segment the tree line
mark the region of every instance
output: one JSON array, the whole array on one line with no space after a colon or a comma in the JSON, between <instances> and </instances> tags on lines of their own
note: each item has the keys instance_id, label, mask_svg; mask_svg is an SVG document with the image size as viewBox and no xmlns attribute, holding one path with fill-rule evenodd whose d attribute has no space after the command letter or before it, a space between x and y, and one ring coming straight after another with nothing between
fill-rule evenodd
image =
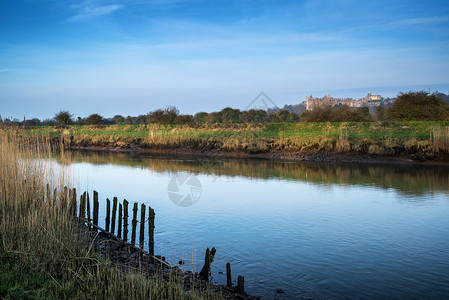
<instances>
[{"instance_id":1,"label":"tree line","mask_svg":"<svg viewBox=\"0 0 449 300\"><path fill-rule=\"evenodd\" d=\"M97 126L117 124L121 125L162 124L175 124L197 126L208 124L268 123L289 122L358 122L381 121L449 121L449 107L447 95L439 93L430 94L424 91L400 93L391 106L378 106L372 112L368 107L352 108L344 105L336 106L319 106L310 111L305 111L300 114L284 109L271 109L267 111L260 109L252 109L245 111L228 107L216 112L199 112L194 115L181 114L176 107L170 106L137 116L126 116L116 115L111 118L105 118L96 113L84 118L79 117L75 119L68 111L61 111L55 114L54 118L41 121L37 119L25 120L21 122L0 118L0 123L14 124L26 126L39 126L43 125L56 126L81 125L93 125Z\"/></svg>"}]
</instances>

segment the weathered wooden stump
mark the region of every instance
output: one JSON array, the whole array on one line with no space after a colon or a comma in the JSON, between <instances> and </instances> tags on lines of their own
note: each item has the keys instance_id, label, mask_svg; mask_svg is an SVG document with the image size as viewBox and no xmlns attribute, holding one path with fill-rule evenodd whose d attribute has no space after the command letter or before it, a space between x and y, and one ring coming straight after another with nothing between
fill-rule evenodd
<instances>
[{"instance_id":1,"label":"weathered wooden stump","mask_svg":"<svg viewBox=\"0 0 449 300\"><path fill-rule=\"evenodd\" d=\"M106 202L106 211L105 226L105 230L109 232L110 230L110 216L111 210L110 212L111 207L111 203L109 199L107 197Z\"/></svg>"},{"instance_id":2,"label":"weathered wooden stump","mask_svg":"<svg viewBox=\"0 0 449 300\"><path fill-rule=\"evenodd\" d=\"M50 186L47 182L46 189L46 201L48 204L51 203L51 193Z\"/></svg>"},{"instance_id":3,"label":"weathered wooden stump","mask_svg":"<svg viewBox=\"0 0 449 300\"><path fill-rule=\"evenodd\" d=\"M87 195L86 201L87 205L87 218L90 223L92 221L91 217L90 206L90 201L89 194L88 192L86 193ZM89 224L89 229L91 229L91 227Z\"/></svg>"},{"instance_id":4,"label":"weathered wooden stump","mask_svg":"<svg viewBox=\"0 0 449 300\"><path fill-rule=\"evenodd\" d=\"M61 209L66 210L67 208L68 191L68 190L66 186L64 186L63 190L60 204L61 208Z\"/></svg>"},{"instance_id":5,"label":"weathered wooden stump","mask_svg":"<svg viewBox=\"0 0 449 300\"><path fill-rule=\"evenodd\" d=\"M205 260L204 265L199 275L202 280L206 280L207 281L209 280L209 276L211 264L213 261L216 251L215 247L211 249L213 250L209 250L209 248L207 248L205 256Z\"/></svg>"},{"instance_id":6,"label":"weathered wooden stump","mask_svg":"<svg viewBox=\"0 0 449 300\"><path fill-rule=\"evenodd\" d=\"M240 294L245 294L244 287L244 276L238 276L237 284L237 288L236 291Z\"/></svg>"},{"instance_id":7,"label":"weathered wooden stump","mask_svg":"<svg viewBox=\"0 0 449 300\"><path fill-rule=\"evenodd\" d=\"M140 219L141 221L140 226L139 243L141 249L143 250L144 246L144 238L145 220L145 216L146 208L145 204L141 204L141 215Z\"/></svg>"},{"instance_id":8,"label":"weathered wooden stump","mask_svg":"<svg viewBox=\"0 0 449 300\"><path fill-rule=\"evenodd\" d=\"M84 192L80 197L80 202L79 213L79 217L81 218L85 218L86 212L86 192Z\"/></svg>"},{"instance_id":9,"label":"weathered wooden stump","mask_svg":"<svg viewBox=\"0 0 449 300\"><path fill-rule=\"evenodd\" d=\"M226 265L226 271L227 281L227 285L228 287L232 287L232 283L231 268L229 261Z\"/></svg>"},{"instance_id":10,"label":"weathered wooden stump","mask_svg":"<svg viewBox=\"0 0 449 300\"><path fill-rule=\"evenodd\" d=\"M113 199L112 214L111 229L111 233L114 234L115 232L116 212L117 214L117 197L114 197Z\"/></svg>"},{"instance_id":11,"label":"weathered wooden stump","mask_svg":"<svg viewBox=\"0 0 449 300\"><path fill-rule=\"evenodd\" d=\"M123 240L126 241L127 241L128 232L128 216L129 218L128 212L128 208L129 202L125 199L123 202Z\"/></svg>"},{"instance_id":12,"label":"weathered wooden stump","mask_svg":"<svg viewBox=\"0 0 449 300\"><path fill-rule=\"evenodd\" d=\"M150 207L148 207L149 209L149 242L148 240L149 247L149 251L150 255L154 256L154 230L155 226L154 224L155 218L155 214L154 210Z\"/></svg>"},{"instance_id":13,"label":"weathered wooden stump","mask_svg":"<svg viewBox=\"0 0 449 300\"><path fill-rule=\"evenodd\" d=\"M117 236L120 238L122 238L122 212L123 210L121 202L119 205L118 223L118 231Z\"/></svg>"},{"instance_id":14,"label":"weathered wooden stump","mask_svg":"<svg viewBox=\"0 0 449 300\"><path fill-rule=\"evenodd\" d=\"M98 226L99 207L98 194L98 192L94 191L93 192L93 197L94 195L93 204L93 223ZM97 231L97 229L94 230Z\"/></svg>"},{"instance_id":15,"label":"weathered wooden stump","mask_svg":"<svg viewBox=\"0 0 449 300\"><path fill-rule=\"evenodd\" d=\"M70 215L76 217L77 200L76 195L76 189L74 188L72 189L71 190L71 194L69 198L69 209Z\"/></svg>"},{"instance_id":16,"label":"weathered wooden stump","mask_svg":"<svg viewBox=\"0 0 449 300\"><path fill-rule=\"evenodd\" d=\"M131 244L135 244L136 237L137 221L138 204L136 203L134 203L133 210L132 228L131 240Z\"/></svg>"}]
</instances>

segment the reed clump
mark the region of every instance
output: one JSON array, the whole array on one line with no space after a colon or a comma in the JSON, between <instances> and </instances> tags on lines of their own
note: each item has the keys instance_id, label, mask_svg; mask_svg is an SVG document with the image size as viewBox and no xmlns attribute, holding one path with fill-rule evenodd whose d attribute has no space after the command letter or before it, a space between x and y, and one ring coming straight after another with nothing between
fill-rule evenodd
<instances>
[{"instance_id":1,"label":"reed clump","mask_svg":"<svg viewBox=\"0 0 449 300\"><path fill-rule=\"evenodd\" d=\"M215 294L200 294L196 292L186 293L179 282L165 282L162 276L149 278L138 272L113 265L80 243L79 237L82 232L81 227L69 214L66 205L63 187L71 182L67 172L55 172L48 161L52 156L49 139L33 136L24 136L10 130L0 130L0 299L159 299L184 299L217 298ZM47 184L54 193L48 193Z\"/></svg>"}]
</instances>

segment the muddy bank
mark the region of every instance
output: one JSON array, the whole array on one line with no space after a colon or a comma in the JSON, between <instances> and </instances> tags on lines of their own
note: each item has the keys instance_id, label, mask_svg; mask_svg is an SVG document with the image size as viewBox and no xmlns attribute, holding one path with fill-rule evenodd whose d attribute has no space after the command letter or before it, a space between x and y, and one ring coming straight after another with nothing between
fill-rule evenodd
<instances>
[{"instance_id":1,"label":"muddy bank","mask_svg":"<svg viewBox=\"0 0 449 300\"><path fill-rule=\"evenodd\" d=\"M250 149L246 149L239 151L228 151L217 148L191 148L155 147L135 143L119 144L109 143L105 144L77 143L71 142L66 148L77 150L141 153L151 154L170 155L183 155L203 157L207 159L234 158L253 158L277 160L290 161L317 162L344 163L371 163L388 164L392 163L399 164L414 164L437 165L449 165L449 155L446 153L432 153L424 152L418 149L412 149L408 151L401 149L396 150L393 154L387 155L377 155L354 151L342 153L325 151L305 152L299 152L275 150L264 152L253 151Z\"/></svg>"}]
</instances>

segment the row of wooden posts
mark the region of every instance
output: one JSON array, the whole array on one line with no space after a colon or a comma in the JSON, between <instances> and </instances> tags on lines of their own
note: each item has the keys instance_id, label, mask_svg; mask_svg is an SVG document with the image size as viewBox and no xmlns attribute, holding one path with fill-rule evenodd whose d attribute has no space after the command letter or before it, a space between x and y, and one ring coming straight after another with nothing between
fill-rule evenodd
<instances>
[{"instance_id":1,"label":"row of wooden posts","mask_svg":"<svg viewBox=\"0 0 449 300\"><path fill-rule=\"evenodd\" d=\"M70 189L64 186L62 194L60 205L68 209L71 215L84 219L96 226L88 226L95 231L99 224L99 207L98 192L93 190L93 196L92 209L89 193L85 192L81 194L79 202L77 202L76 188ZM111 202L109 198L106 199L106 211L105 226L104 230L116 236L126 242L128 241L129 228L129 202L125 199L122 203L118 203L117 196L112 199L112 212L111 209ZM140 214L140 226L139 243L136 245L136 239L138 219L138 203L134 203L132 211L131 230L131 238L130 243L144 250L145 234L145 224L148 219L148 237L149 254L154 255L154 229L155 211L148 205L148 218L146 216L147 205L141 203ZM53 197L51 197L51 190L47 183L47 199L56 199L57 193L57 188L53 192ZM117 209L118 211L118 219L117 216Z\"/></svg>"},{"instance_id":2,"label":"row of wooden posts","mask_svg":"<svg viewBox=\"0 0 449 300\"><path fill-rule=\"evenodd\" d=\"M123 204L118 202L117 196L112 199L112 212L111 209L111 202L109 198L106 199L106 211L105 226L104 231L99 225L99 207L98 192L94 190L93 195L92 209L88 191L81 194L79 204L77 200L76 188L70 189L64 187L62 191L62 195L60 202L61 207L68 208L70 215L86 221L90 229L94 230L98 229L109 233L126 242L128 241L128 233L129 203L125 198ZM131 222L132 227L130 244L144 250L145 234L145 223L148 220L148 238L149 254L154 257L154 229L155 211L148 205L148 219L146 217L147 206L141 203L139 244L136 244L136 236L138 220L138 203L134 203L132 210L133 214ZM209 277L210 268L214 258L216 250L214 247L211 251L207 247L204 265L199 275L203 279L207 281ZM58 189L54 189L52 197L49 184L47 184L47 189L46 193L47 201L52 201L55 203L58 193ZM238 276L236 291L244 295L244 276ZM232 287L231 267L229 262L226 266L227 284L228 287ZM118 209L118 219L117 216L117 207Z\"/></svg>"}]
</instances>

